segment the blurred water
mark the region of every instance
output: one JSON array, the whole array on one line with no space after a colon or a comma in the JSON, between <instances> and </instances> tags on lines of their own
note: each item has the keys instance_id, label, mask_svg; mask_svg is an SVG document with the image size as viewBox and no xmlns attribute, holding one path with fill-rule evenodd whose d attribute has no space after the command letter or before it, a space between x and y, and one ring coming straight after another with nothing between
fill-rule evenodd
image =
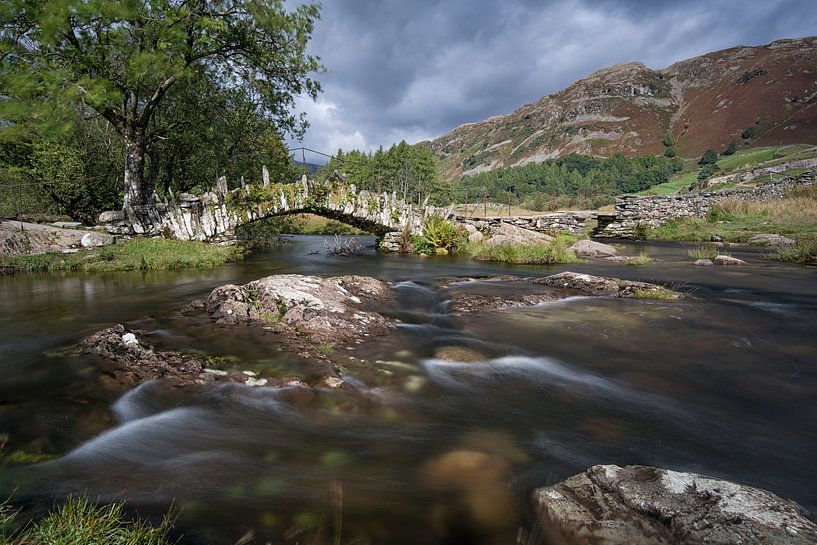
<instances>
[{"instance_id":1,"label":"blurred water","mask_svg":"<svg viewBox=\"0 0 817 545\"><path fill-rule=\"evenodd\" d=\"M324 255L321 237L293 237L290 244L252 255L247 261L208 271L0 277L0 432L9 435L9 446L63 454L52 461L32 466L0 467L0 495L17 487L17 497L29 505L47 507L68 493L82 493L104 501L123 498L142 515L161 515L173 502L181 510L177 526L185 543L233 543L250 530L258 543L329 543L342 525L342 543L506 543L514 541L519 526L532 527L526 501L533 487L554 483L597 463L646 464L711 474L766 488L817 509L817 481L810 465L817 450L817 270L765 261L758 249L732 253L753 263L736 269L692 268L681 244L633 245L628 254L644 249L661 261L646 267L590 264L555 267L512 267L474 262L466 259L376 255L372 249L354 258ZM349 366L346 379L358 387L358 392L283 390L217 384L180 390L149 382L117 399L97 387L98 366L72 348L83 335L121 321L149 330L150 342L172 349L196 349L231 358L242 368L263 374L304 373L303 364L276 351L275 337L237 328L214 332L208 320L182 319L173 311L224 283L243 283L265 275L288 272L308 274L366 274L394 282L395 304L382 310L402 323L390 336L346 353L367 363ZM495 274L544 275L568 269L640 280L669 282L690 295L681 301L640 301L581 297L497 313L451 316L449 298L456 292L496 294L526 289L484 281L438 282L441 277L478 277ZM482 363L454 364L433 359L442 346L468 347L484 355Z\"/></svg>"}]
</instances>

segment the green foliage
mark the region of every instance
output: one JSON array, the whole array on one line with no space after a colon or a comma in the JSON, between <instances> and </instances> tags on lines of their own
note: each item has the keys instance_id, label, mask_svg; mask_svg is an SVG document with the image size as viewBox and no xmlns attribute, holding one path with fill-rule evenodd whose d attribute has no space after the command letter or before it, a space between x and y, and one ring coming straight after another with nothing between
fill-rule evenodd
<instances>
[{"instance_id":1,"label":"green foliage","mask_svg":"<svg viewBox=\"0 0 817 545\"><path fill-rule=\"evenodd\" d=\"M663 145L668 148L671 148L675 146L675 140L672 134L668 132L664 136L662 140Z\"/></svg>"},{"instance_id":2,"label":"green foliage","mask_svg":"<svg viewBox=\"0 0 817 545\"><path fill-rule=\"evenodd\" d=\"M718 155L716 151L712 149L708 149L702 156L698 162L699 165L703 165L712 164L716 163L718 159Z\"/></svg>"},{"instance_id":3,"label":"green foliage","mask_svg":"<svg viewBox=\"0 0 817 545\"><path fill-rule=\"evenodd\" d=\"M190 159L224 171L225 156L239 170L247 169L246 153L257 145L279 141L281 132L300 136L307 125L303 117L292 114L296 96L316 96L320 87L310 76L321 69L316 58L305 52L318 12L318 5L304 4L286 12L281 2L257 2L250 0L195 2L167 2L160 0L137 2L66 0L8 0L0 11L0 71L2 138L66 145L81 119L99 116L118 134L115 144L120 154L126 152L129 160L120 162L118 170L126 172L127 198L136 204L149 203L154 186L162 175L173 179L174 168ZM201 153L187 153L193 143ZM223 151L206 155L219 147Z\"/></svg>"},{"instance_id":4,"label":"green foliage","mask_svg":"<svg viewBox=\"0 0 817 545\"><path fill-rule=\"evenodd\" d=\"M665 157L645 156L630 158L618 155L603 160L576 154L572 154L562 158L540 163L530 163L523 166L503 168L462 177L457 184L458 199L463 201L466 191L472 201L485 195L492 200L505 203L510 197L513 202L524 201L526 207L536 210L540 210L581 205L596 206L608 203L611 197L617 194L637 192L667 181L673 172L680 168L680 163Z\"/></svg>"},{"instance_id":5,"label":"green foliage","mask_svg":"<svg viewBox=\"0 0 817 545\"><path fill-rule=\"evenodd\" d=\"M669 147L664 151L663 156L669 158L673 158L677 156L677 150L673 147Z\"/></svg>"},{"instance_id":6,"label":"green foliage","mask_svg":"<svg viewBox=\"0 0 817 545\"><path fill-rule=\"evenodd\" d=\"M703 165L700 171L697 176L697 181L702 181L707 179L721 169L716 163L708 163Z\"/></svg>"},{"instance_id":7,"label":"green foliage","mask_svg":"<svg viewBox=\"0 0 817 545\"><path fill-rule=\"evenodd\" d=\"M456 253L463 247L466 237L462 229L451 222L435 214L426 218L422 236L416 237L413 242L418 253L429 254L439 254Z\"/></svg>"},{"instance_id":8,"label":"green foliage","mask_svg":"<svg viewBox=\"0 0 817 545\"><path fill-rule=\"evenodd\" d=\"M239 259L241 255L238 247L227 247L208 244L201 242L185 242L154 238L152 239L137 239L123 243L95 249L84 249L72 254L49 253L27 256L0 256L0 273L66 271L105 272L137 270L150 271L187 268L208 268Z\"/></svg>"},{"instance_id":9,"label":"green foliage","mask_svg":"<svg viewBox=\"0 0 817 545\"><path fill-rule=\"evenodd\" d=\"M344 177L347 183L354 184L357 188L378 192L395 192L403 199L420 204L427 196L432 204L448 204L451 200L451 186L440 179L436 157L427 142L411 145L403 141L387 150L380 148L373 153L366 153L356 150L346 152L338 150L334 158L317 172L316 179L334 178L335 172Z\"/></svg>"},{"instance_id":10,"label":"green foliage","mask_svg":"<svg viewBox=\"0 0 817 545\"><path fill-rule=\"evenodd\" d=\"M0 533L0 545L170 545L169 531L172 526L172 520L167 516L157 527L138 519L132 519L126 515L122 502L108 505L95 505L83 498L69 498L66 503L58 507L45 517L15 534ZM0 508L0 530L11 525L17 514L6 502Z\"/></svg>"}]
</instances>

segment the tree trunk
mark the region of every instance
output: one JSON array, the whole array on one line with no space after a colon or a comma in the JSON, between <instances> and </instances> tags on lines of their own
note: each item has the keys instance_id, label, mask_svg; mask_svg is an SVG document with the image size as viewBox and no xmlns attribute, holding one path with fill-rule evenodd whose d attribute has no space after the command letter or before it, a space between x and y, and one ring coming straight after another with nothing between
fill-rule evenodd
<instances>
[{"instance_id":1,"label":"tree trunk","mask_svg":"<svg viewBox=\"0 0 817 545\"><path fill-rule=\"evenodd\" d=\"M124 136L126 153L124 177L124 204L123 208L136 234L158 234L161 227L161 222L156 205L152 183L145 175L146 144L143 132L138 129L125 130Z\"/></svg>"}]
</instances>

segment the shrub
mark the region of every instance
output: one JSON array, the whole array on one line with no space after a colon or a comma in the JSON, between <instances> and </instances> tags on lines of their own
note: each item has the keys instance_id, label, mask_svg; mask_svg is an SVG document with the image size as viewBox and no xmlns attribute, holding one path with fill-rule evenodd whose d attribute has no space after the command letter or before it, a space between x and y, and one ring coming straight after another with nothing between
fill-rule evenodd
<instances>
[{"instance_id":1,"label":"shrub","mask_svg":"<svg viewBox=\"0 0 817 545\"><path fill-rule=\"evenodd\" d=\"M439 215L433 214L426 218L425 224L423 228L423 235L415 238L413 242L416 248L419 253L432 254L456 253L460 250L464 243L466 238L463 229ZM445 252L437 251L439 250L445 250Z\"/></svg>"},{"instance_id":2,"label":"shrub","mask_svg":"<svg viewBox=\"0 0 817 545\"><path fill-rule=\"evenodd\" d=\"M701 181L705 180L714 174L720 169L716 163L708 163L703 165L697 177L698 180Z\"/></svg>"},{"instance_id":3,"label":"shrub","mask_svg":"<svg viewBox=\"0 0 817 545\"><path fill-rule=\"evenodd\" d=\"M716 151L712 149L710 149L705 152L701 158L698 163L700 165L704 165L716 163L718 158L718 155Z\"/></svg>"},{"instance_id":4,"label":"shrub","mask_svg":"<svg viewBox=\"0 0 817 545\"><path fill-rule=\"evenodd\" d=\"M664 151L663 155L668 158L673 158L677 156L677 152L675 148L673 147L669 147Z\"/></svg>"},{"instance_id":5,"label":"shrub","mask_svg":"<svg viewBox=\"0 0 817 545\"><path fill-rule=\"evenodd\" d=\"M747 127L741 134L741 138L745 140L749 140L755 137L756 135L756 131L755 127Z\"/></svg>"},{"instance_id":6,"label":"shrub","mask_svg":"<svg viewBox=\"0 0 817 545\"><path fill-rule=\"evenodd\" d=\"M737 150L737 144L735 141L731 141L727 147L722 153L723 156L729 156L734 154Z\"/></svg>"}]
</instances>

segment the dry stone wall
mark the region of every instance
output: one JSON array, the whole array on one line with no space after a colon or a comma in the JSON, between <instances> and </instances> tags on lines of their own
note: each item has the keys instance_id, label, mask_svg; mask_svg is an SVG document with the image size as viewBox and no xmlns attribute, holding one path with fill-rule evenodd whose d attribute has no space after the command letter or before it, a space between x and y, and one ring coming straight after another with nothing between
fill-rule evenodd
<instances>
[{"instance_id":1,"label":"dry stone wall","mask_svg":"<svg viewBox=\"0 0 817 545\"><path fill-rule=\"evenodd\" d=\"M616 198L615 214L598 214L598 225L592 236L599 237L622 238L636 238L640 226L659 227L674 219L685 217L705 217L713 206L728 201L739 201L750 202L781 198L788 192L797 187L814 184L814 171L812 170L797 177L786 177L752 189L732 189L688 195L670 195L648 196L623 195Z\"/></svg>"},{"instance_id":2,"label":"dry stone wall","mask_svg":"<svg viewBox=\"0 0 817 545\"><path fill-rule=\"evenodd\" d=\"M565 232L576 235L583 234L587 220L595 218L597 214L590 212L559 212L526 217L500 217L474 218L459 216L452 216L453 220L459 223L472 225L482 232L490 232L503 224L508 224L530 230L551 234Z\"/></svg>"}]
</instances>

